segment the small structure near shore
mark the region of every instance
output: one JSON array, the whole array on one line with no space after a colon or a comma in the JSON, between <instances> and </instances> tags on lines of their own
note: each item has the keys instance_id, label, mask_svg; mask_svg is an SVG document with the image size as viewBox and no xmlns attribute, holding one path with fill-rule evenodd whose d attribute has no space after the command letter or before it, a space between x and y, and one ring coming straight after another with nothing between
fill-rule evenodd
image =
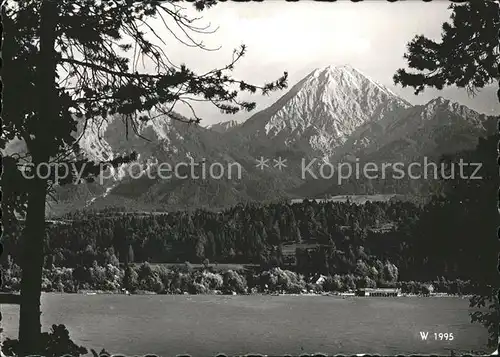
<instances>
[{"instance_id":1,"label":"small structure near shore","mask_svg":"<svg viewBox=\"0 0 500 357\"><path fill-rule=\"evenodd\" d=\"M367 288L363 289L358 289L355 294L356 296L360 296L385 297L396 297L401 296L401 289L393 288Z\"/></svg>"}]
</instances>

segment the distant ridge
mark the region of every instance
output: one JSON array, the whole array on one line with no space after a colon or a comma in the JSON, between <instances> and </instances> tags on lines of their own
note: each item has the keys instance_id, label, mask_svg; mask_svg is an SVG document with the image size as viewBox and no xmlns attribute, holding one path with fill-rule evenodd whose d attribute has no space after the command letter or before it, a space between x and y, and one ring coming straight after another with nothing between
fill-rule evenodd
<instances>
[{"instance_id":1,"label":"distant ridge","mask_svg":"<svg viewBox=\"0 0 500 357\"><path fill-rule=\"evenodd\" d=\"M151 141L130 135L126 140L124 126L119 118L112 119L99 129L96 125L88 127L81 144L84 154L94 160L101 160L132 151L138 152L143 174L139 180L129 177L124 166L115 171L115 175L102 186L95 183L56 189L59 203L49 202L48 211L56 215L69 211L86 207L90 209L118 206L138 210L164 209L162 210L204 208L217 210L241 202L301 199L305 197L358 196L376 200L383 196L425 194L418 185L414 187L397 185L374 186L369 182L351 180L348 184L338 185L326 180L304 180L300 174L301 160L315 158L333 163L348 161L358 158L363 162L407 162L425 157L438 158L443 154L457 152L475 147L479 138L495 133L496 117L489 117L441 97L436 98L423 105L413 105L350 65L318 67L294 85L272 105L256 113L240 124L233 119L205 127L178 122L167 116L161 116L139 128L140 133ZM226 179L216 180L150 179L144 176L147 170L154 170L156 164L198 161L203 159L207 162L240 163L245 171L241 180ZM262 156L270 160L266 170L256 169L256 159ZM272 165L274 159L279 157L286 160L286 169L280 170ZM18 150L20 143L11 146Z\"/></svg>"}]
</instances>

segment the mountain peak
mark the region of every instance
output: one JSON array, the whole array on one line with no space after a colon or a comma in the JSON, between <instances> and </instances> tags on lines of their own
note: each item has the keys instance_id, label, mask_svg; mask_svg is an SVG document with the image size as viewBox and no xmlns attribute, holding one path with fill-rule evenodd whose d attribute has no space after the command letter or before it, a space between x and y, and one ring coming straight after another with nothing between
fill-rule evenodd
<instances>
[{"instance_id":1,"label":"mountain peak","mask_svg":"<svg viewBox=\"0 0 500 357\"><path fill-rule=\"evenodd\" d=\"M421 116L422 118L427 119L432 118L437 115L441 115L445 112L452 113L462 118L466 118L470 122L477 126L481 126L486 116L482 115L459 103L440 96L431 100L427 103L422 106L423 108Z\"/></svg>"},{"instance_id":2,"label":"mountain peak","mask_svg":"<svg viewBox=\"0 0 500 357\"><path fill-rule=\"evenodd\" d=\"M454 103L452 100L439 96L438 97L431 100L425 104L423 106L428 110L434 111L439 109L440 110L448 110L453 111L462 110L466 108L469 109L459 103L455 102Z\"/></svg>"},{"instance_id":3,"label":"mountain peak","mask_svg":"<svg viewBox=\"0 0 500 357\"><path fill-rule=\"evenodd\" d=\"M439 104L443 104L451 101L441 96L439 96L429 101L428 104L435 103Z\"/></svg>"},{"instance_id":4,"label":"mountain peak","mask_svg":"<svg viewBox=\"0 0 500 357\"><path fill-rule=\"evenodd\" d=\"M349 64L344 64L342 65L329 65L325 67L316 69L310 76L314 78L325 78L337 85L343 85L359 87L369 85L377 88L389 96L400 97L385 86L373 80L363 72Z\"/></svg>"},{"instance_id":5,"label":"mountain peak","mask_svg":"<svg viewBox=\"0 0 500 357\"><path fill-rule=\"evenodd\" d=\"M354 71L358 71L354 67L348 64L345 64L341 65L329 65L322 69L329 70L335 70Z\"/></svg>"},{"instance_id":6,"label":"mountain peak","mask_svg":"<svg viewBox=\"0 0 500 357\"><path fill-rule=\"evenodd\" d=\"M366 122L379 120L389 111L410 106L411 105L383 86L377 83L350 65L346 64L337 66L332 65L316 69L304 78L277 102L273 106L273 111L254 116L257 121L253 120L251 130L259 132L266 136L283 138L285 147L289 147L295 143L310 146L315 150L328 155L346 140L347 136L351 134L355 129ZM245 129L250 130L250 126L246 124Z\"/></svg>"},{"instance_id":7,"label":"mountain peak","mask_svg":"<svg viewBox=\"0 0 500 357\"><path fill-rule=\"evenodd\" d=\"M325 67L321 67L317 68L313 71L313 75L317 77L317 76L321 75L336 74L338 75L343 73L360 74L361 74L361 72L350 65L346 64L342 65L329 65Z\"/></svg>"},{"instance_id":8,"label":"mountain peak","mask_svg":"<svg viewBox=\"0 0 500 357\"><path fill-rule=\"evenodd\" d=\"M327 66L327 68L331 70L342 71L361 75L366 77L367 76L358 69L349 64L343 64L341 65L336 65L338 66L332 65Z\"/></svg>"}]
</instances>

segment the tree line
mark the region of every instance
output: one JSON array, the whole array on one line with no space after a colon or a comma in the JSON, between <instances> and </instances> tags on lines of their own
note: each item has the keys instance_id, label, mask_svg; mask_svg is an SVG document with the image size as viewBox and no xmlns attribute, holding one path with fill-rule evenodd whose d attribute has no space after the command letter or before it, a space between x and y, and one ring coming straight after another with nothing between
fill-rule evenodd
<instances>
[{"instance_id":1,"label":"tree line","mask_svg":"<svg viewBox=\"0 0 500 357\"><path fill-rule=\"evenodd\" d=\"M185 263L253 264L263 271L273 268L286 268L309 278L319 274L328 276L352 274L370 279L377 285L399 281L430 281L440 277L450 280L474 280L481 274L487 274L478 262L488 257L493 265L496 254L490 254L489 241L475 239L478 227L468 224L474 217L473 213L458 202L455 206L449 198L437 197L423 207L408 201L370 202L360 205L347 202L326 202L306 201L294 204L283 202L268 204L241 204L221 212L198 211L138 215L108 211L104 213L82 211L67 215L64 220L48 225L44 239L45 269L59 268L88 269L97 266L104 267L147 262L152 264ZM19 257L18 233L5 234L5 253L0 261L4 268L17 264ZM477 213L477 219L484 218L484 213Z\"/></svg>"}]
</instances>

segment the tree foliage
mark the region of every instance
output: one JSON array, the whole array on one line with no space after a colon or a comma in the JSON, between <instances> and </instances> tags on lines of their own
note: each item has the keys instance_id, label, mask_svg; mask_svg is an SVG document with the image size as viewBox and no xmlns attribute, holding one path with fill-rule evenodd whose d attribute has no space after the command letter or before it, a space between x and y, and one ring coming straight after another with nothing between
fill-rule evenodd
<instances>
[{"instance_id":1,"label":"tree foliage","mask_svg":"<svg viewBox=\"0 0 500 357\"><path fill-rule=\"evenodd\" d=\"M405 56L408 66L417 72L410 72L400 68L394 76L395 83L415 88L415 94L421 93L426 87L433 87L440 90L447 86L454 85L466 89L471 94L475 94L479 89L497 81L499 87L497 95L500 102L500 3L493 1L472 1L451 5L451 22L444 23L441 42L436 42L423 36L416 36L408 45L408 51ZM486 141L480 142L479 148L468 156L469 162L484 162L486 176L481 180L453 180L448 183L448 200L435 203L434 216L438 228L442 219L454 218L458 224L452 235L455 243L457 239L465 239L464 234L469 234L482 238L485 242L474 247L470 251L464 250L457 254L468 256L476 262L479 256L488 257L483 261L485 274L476 276L477 285L482 287L480 294L471 299L471 307L488 307L489 312L477 311L472 314L472 320L481 322L486 325L490 333L490 345L499 344L500 309L499 302L500 290L495 294L494 290L499 288L498 281L498 271L492 263L492 256L498 252L498 241L494 236L494 231L499 225L496 193L499 185L498 174L498 164L493 161L494 151L498 155L498 135ZM443 268L450 268L446 264Z\"/></svg>"}]
</instances>

